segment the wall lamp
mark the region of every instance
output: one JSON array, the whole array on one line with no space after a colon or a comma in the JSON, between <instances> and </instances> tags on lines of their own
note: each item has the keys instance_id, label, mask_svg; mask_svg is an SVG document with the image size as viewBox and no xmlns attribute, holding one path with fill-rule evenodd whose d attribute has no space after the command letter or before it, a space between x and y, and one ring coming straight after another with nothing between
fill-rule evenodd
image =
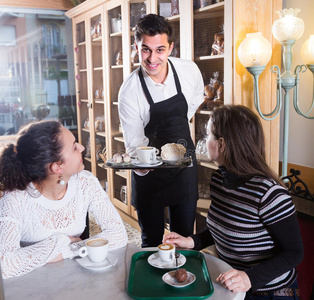
<instances>
[{"instance_id":1,"label":"wall lamp","mask_svg":"<svg viewBox=\"0 0 314 300\"><path fill-rule=\"evenodd\" d=\"M311 106L307 112L302 112L299 106L298 92L299 84L299 74L305 72L308 68L313 74L313 82L314 80L314 35L310 35L310 37L303 45L301 49L301 56L304 62L308 66L302 65L297 65L293 73L290 71L292 62L292 47L296 41L303 35L304 29L304 21L296 16L301 10L291 8L277 11L280 18L273 23L272 30L273 36L280 42L283 47L283 67L284 71L280 76L280 69L276 64L270 68L272 73L276 73L277 93L277 100L276 105L273 111L266 114L262 113L260 107L258 81L259 76L264 70L271 57L272 51L271 46L268 40L264 38L260 32L252 33L248 33L240 45L238 51L238 56L241 63L253 76L254 82L254 104L260 116L264 119L270 121L277 117L282 107L282 88L285 92L284 97L284 117L282 177L287 176L288 142L289 120L289 91L294 87L293 99L294 107L297 113L308 119L314 119L314 116L310 118L309 114L312 110L314 106L314 87L313 90L313 97Z\"/></svg>"}]
</instances>

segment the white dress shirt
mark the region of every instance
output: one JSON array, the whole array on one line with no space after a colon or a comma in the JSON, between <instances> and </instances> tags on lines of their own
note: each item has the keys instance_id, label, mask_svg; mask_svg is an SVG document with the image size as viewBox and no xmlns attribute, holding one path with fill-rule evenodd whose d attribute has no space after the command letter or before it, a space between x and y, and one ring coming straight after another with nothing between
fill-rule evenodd
<instances>
[{"instance_id":1,"label":"white dress shirt","mask_svg":"<svg viewBox=\"0 0 314 300\"><path fill-rule=\"evenodd\" d=\"M136 155L136 147L143 146L147 146L149 142L148 138L145 136L144 129L150 120L150 106L145 95L138 74L139 68L129 75L122 85L119 92L119 98L118 103L120 120L123 131L124 141L126 148L126 152L132 155ZM187 119L191 119L200 105L204 100L204 85L202 76L200 70L194 62L177 58L170 58L178 75L182 91L186 99L188 106L188 110ZM154 82L144 70L143 75L146 84L154 103L160 102L177 94L172 68L168 61L168 74L166 80L162 84Z\"/></svg>"}]
</instances>

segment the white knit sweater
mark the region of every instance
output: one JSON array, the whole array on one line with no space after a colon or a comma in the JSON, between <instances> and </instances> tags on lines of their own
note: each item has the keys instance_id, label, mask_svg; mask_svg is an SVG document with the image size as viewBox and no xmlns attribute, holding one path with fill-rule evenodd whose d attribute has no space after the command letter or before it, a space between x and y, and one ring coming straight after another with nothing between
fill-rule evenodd
<instances>
[{"instance_id":1,"label":"white knit sweater","mask_svg":"<svg viewBox=\"0 0 314 300\"><path fill-rule=\"evenodd\" d=\"M0 255L3 278L8 278L25 274L36 268L44 265L62 253L64 259L76 257L79 248L84 242L70 244L70 236L79 237L84 230L86 223L86 215L88 211L94 215L97 223L103 231L96 236L109 239L109 249L111 250L125 246L127 242L127 235L122 220L96 177L87 171L83 171L70 178L65 196L60 200L56 201L47 199L39 193L31 182L25 191L16 190L5 194L0 200Z\"/></svg>"}]
</instances>

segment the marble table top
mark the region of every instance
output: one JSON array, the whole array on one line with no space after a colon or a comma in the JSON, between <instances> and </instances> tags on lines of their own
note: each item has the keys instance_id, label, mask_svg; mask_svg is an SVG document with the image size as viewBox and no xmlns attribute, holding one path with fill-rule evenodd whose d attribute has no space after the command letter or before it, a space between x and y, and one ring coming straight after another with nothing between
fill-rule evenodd
<instances>
[{"instance_id":1,"label":"marble table top","mask_svg":"<svg viewBox=\"0 0 314 300\"><path fill-rule=\"evenodd\" d=\"M104 270L92 270L83 268L75 259L71 260L64 260L60 262L45 265L36 269L30 273L19 277L3 280L5 299L10 300L22 299L26 300L30 299L35 300L64 300L69 299L82 300L91 299L95 300L100 299L113 299L118 300L131 299L126 292L128 279L128 273L132 255L137 252L145 250L149 250L156 251L156 248L149 248L141 249L132 244L128 244L126 247L109 252L118 257L118 264ZM244 299L245 293L233 293L227 290L215 281L220 273L232 269L229 265L217 258L208 254L204 254L206 261L214 287L214 292L209 300L240 300Z\"/></svg>"}]
</instances>

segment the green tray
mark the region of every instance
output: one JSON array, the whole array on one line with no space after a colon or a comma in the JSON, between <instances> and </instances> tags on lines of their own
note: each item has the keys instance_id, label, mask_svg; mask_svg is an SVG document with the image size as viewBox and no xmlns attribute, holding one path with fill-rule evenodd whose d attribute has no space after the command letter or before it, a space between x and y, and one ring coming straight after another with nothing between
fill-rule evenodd
<instances>
[{"instance_id":1,"label":"green tray","mask_svg":"<svg viewBox=\"0 0 314 300\"><path fill-rule=\"evenodd\" d=\"M147 262L149 256L155 252L152 251L144 251L133 254L130 267L128 286L127 293L134 299L178 299L182 300L187 299L204 299L209 297L213 294L214 288L210 277L208 271L204 256L201 252L182 250L177 252L179 252L185 256L187 260L185 265L181 266L196 276L195 282L188 286L181 288L177 288L169 285L163 282L162 276L170 270L168 269L159 269L152 266Z\"/></svg>"}]
</instances>

